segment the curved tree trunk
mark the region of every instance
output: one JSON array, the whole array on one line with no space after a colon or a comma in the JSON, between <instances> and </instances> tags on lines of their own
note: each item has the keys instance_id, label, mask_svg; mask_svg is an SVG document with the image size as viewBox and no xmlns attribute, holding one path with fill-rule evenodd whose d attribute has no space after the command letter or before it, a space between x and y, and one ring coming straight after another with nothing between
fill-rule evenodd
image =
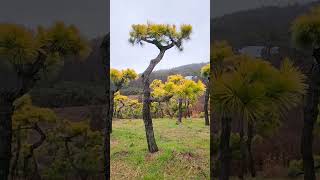
<instances>
[{"instance_id":1,"label":"curved tree trunk","mask_svg":"<svg viewBox=\"0 0 320 180\"><path fill-rule=\"evenodd\" d=\"M220 180L229 180L230 172L230 163L231 159L230 144L231 126L231 118L227 117L222 117L221 122L221 132L220 136L219 155L219 159L221 164L220 169Z\"/></svg>"},{"instance_id":2,"label":"curved tree trunk","mask_svg":"<svg viewBox=\"0 0 320 180\"><path fill-rule=\"evenodd\" d=\"M248 166L252 177L256 177L256 172L254 160L252 152L252 142L254 135L254 128L252 123L250 122L248 122L248 126L247 137L248 137L247 142L248 161Z\"/></svg>"},{"instance_id":3,"label":"curved tree trunk","mask_svg":"<svg viewBox=\"0 0 320 180\"><path fill-rule=\"evenodd\" d=\"M155 139L154 135L153 126L150 108L151 106L151 102L150 83L150 76L152 72L156 65L160 62L163 57L165 53L166 49L164 50L160 49L160 51L157 57L156 58L151 60L149 65L145 71L143 72L142 77L141 75L144 84L143 93L143 119L145 126L146 135L148 146L148 148L149 152L153 153L158 151L158 148Z\"/></svg>"},{"instance_id":4,"label":"curved tree trunk","mask_svg":"<svg viewBox=\"0 0 320 180\"><path fill-rule=\"evenodd\" d=\"M304 123L302 132L301 147L301 151L303 160L304 178L308 180L315 180L316 178L314 167L313 150L313 133L314 125L316 121L318 116L319 92L319 79L320 73L319 69L320 55L320 49L314 49L313 55L316 60L316 64L313 65L311 72L309 75L309 86L307 91L305 104L304 111Z\"/></svg>"},{"instance_id":5,"label":"curved tree trunk","mask_svg":"<svg viewBox=\"0 0 320 180\"><path fill-rule=\"evenodd\" d=\"M35 150L41 146L45 140L46 139L46 135L45 134L42 130L38 125L36 122L33 127L33 131L34 130L40 135L40 139L38 141L31 145L30 150L29 148L29 153L24 157L23 168L24 173L24 177L27 178L28 174L28 167L30 158L34 157L34 150ZM35 166L35 170L38 170L37 165L36 163ZM38 172L34 172L35 174L39 174ZM35 161L34 161L35 163L37 162Z\"/></svg>"},{"instance_id":6,"label":"curved tree trunk","mask_svg":"<svg viewBox=\"0 0 320 180\"><path fill-rule=\"evenodd\" d=\"M177 123L180 124L182 121L182 99L179 99L178 102L178 119Z\"/></svg>"},{"instance_id":7,"label":"curved tree trunk","mask_svg":"<svg viewBox=\"0 0 320 180\"><path fill-rule=\"evenodd\" d=\"M12 123L13 105L13 101L8 100L7 101L5 97L1 97L0 102L0 179L4 180L8 178L9 174L10 163L11 155L11 148L12 128Z\"/></svg>"},{"instance_id":8,"label":"curved tree trunk","mask_svg":"<svg viewBox=\"0 0 320 180\"><path fill-rule=\"evenodd\" d=\"M148 148L149 152L153 153L158 151L158 148L155 139L154 135L152 119L151 114L150 108L151 104L150 97L150 87L149 80L147 80L146 82L145 80L144 91L143 110L143 118L145 126L146 135L148 146Z\"/></svg>"},{"instance_id":9,"label":"curved tree trunk","mask_svg":"<svg viewBox=\"0 0 320 180\"><path fill-rule=\"evenodd\" d=\"M205 125L208 126L209 126L209 113L208 109L209 97L209 88L206 88L205 95L204 109L205 121Z\"/></svg>"}]
</instances>

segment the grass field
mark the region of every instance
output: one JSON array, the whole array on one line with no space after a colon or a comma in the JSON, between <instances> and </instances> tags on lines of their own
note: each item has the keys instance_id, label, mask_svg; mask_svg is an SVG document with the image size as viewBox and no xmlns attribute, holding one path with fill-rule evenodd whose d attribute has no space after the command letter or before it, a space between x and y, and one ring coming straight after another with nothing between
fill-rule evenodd
<instances>
[{"instance_id":1,"label":"grass field","mask_svg":"<svg viewBox=\"0 0 320 180\"><path fill-rule=\"evenodd\" d=\"M157 144L159 148L159 152L152 154L148 153L143 122L140 118L136 120L115 120L113 123L113 130L111 140L111 179L148 179L152 180L171 179L209 179L209 127L204 125L204 119L183 119L183 123L181 125L177 125L175 119L153 119L154 127Z\"/></svg>"}]
</instances>

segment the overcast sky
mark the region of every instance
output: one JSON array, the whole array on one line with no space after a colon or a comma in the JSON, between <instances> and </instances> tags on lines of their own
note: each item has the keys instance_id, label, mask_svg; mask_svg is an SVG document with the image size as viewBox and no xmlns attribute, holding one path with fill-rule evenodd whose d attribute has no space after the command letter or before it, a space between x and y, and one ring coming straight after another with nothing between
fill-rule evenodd
<instances>
[{"instance_id":1,"label":"overcast sky","mask_svg":"<svg viewBox=\"0 0 320 180\"><path fill-rule=\"evenodd\" d=\"M154 58L158 55L158 50L155 46L147 44L143 47L139 46L132 46L128 41L130 29L132 24L144 23L144 24L150 21L154 23L166 23L179 25L182 24L191 24L193 27L193 32L191 36L191 40L184 43L184 52L179 52L177 49L173 48L167 51L161 62L157 65L156 69L165 69L187 64L194 63L207 62L209 61L210 29L210 0L203 0L199 1L195 0L135 0L111 0L111 17L110 21L111 43L111 67L119 69L132 68L140 73L144 71L149 64L150 59Z\"/></svg>"},{"instance_id":2,"label":"overcast sky","mask_svg":"<svg viewBox=\"0 0 320 180\"><path fill-rule=\"evenodd\" d=\"M0 23L11 23L22 24L28 27L34 28L40 25L48 26L52 24L57 21L63 21L68 24L73 24L77 26L80 30L82 34L89 38L94 38L98 36L102 36L108 32L109 24L109 13L108 0L1 0L0 9Z\"/></svg>"}]
</instances>

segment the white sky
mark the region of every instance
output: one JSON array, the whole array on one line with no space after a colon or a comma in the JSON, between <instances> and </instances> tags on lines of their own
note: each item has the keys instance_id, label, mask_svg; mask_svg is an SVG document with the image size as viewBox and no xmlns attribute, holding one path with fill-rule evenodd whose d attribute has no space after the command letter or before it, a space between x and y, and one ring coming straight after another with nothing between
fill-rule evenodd
<instances>
[{"instance_id":1,"label":"white sky","mask_svg":"<svg viewBox=\"0 0 320 180\"><path fill-rule=\"evenodd\" d=\"M144 71L149 64L150 59L156 57L158 53L158 49L153 45L145 44L145 46L132 46L128 41L130 29L132 24L137 24L146 23L149 21L155 23L164 23L175 24L178 26L182 24L191 24L193 27L193 32L191 36L191 40L184 43L184 51L180 53L177 49L173 48L167 51L164 57L155 69L166 69L192 63L209 62L210 36L210 0L127 0L111 0L111 4L110 13L111 17L110 22L111 42L111 67L119 69L132 68L140 73Z\"/></svg>"}]
</instances>

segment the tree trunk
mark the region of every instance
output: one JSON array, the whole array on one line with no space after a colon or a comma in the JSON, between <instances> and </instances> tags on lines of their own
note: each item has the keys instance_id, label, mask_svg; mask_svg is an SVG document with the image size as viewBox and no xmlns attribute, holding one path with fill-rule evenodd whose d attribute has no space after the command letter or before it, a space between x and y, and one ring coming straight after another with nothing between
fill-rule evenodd
<instances>
[{"instance_id":1,"label":"tree trunk","mask_svg":"<svg viewBox=\"0 0 320 180\"><path fill-rule=\"evenodd\" d=\"M16 151L14 159L12 162L13 162L11 168L10 172L11 176L11 180L14 180L16 175L17 175L17 167L20 156L21 146L21 129L20 131L21 126L19 125L17 129L16 140Z\"/></svg>"},{"instance_id":2,"label":"tree trunk","mask_svg":"<svg viewBox=\"0 0 320 180\"><path fill-rule=\"evenodd\" d=\"M104 67L106 76L105 87L105 97L107 101L105 109L106 115L105 125L104 130L104 140L103 144L104 160L104 174L105 180L109 180L110 178L110 135L112 128L109 126L111 126L113 111L111 111L111 98L114 99L111 95L110 88L110 75L109 77L110 71L110 34L106 34L102 42L100 47L102 59L102 67Z\"/></svg>"},{"instance_id":3,"label":"tree trunk","mask_svg":"<svg viewBox=\"0 0 320 180\"><path fill-rule=\"evenodd\" d=\"M205 121L205 125L208 126L209 126L209 113L208 109L209 97L209 90L210 89L206 88L205 97L204 107Z\"/></svg>"},{"instance_id":4,"label":"tree trunk","mask_svg":"<svg viewBox=\"0 0 320 180\"><path fill-rule=\"evenodd\" d=\"M308 90L306 96L306 104L304 108L304 123L302 132L301 149L302 156L303 160L304 178L308 180L315 180L316 178L314 167L313 150L313 133L314 125L317 119L318 115L319 93L319 78L320 74L319 71L320 53L320 49L314 49L313 55L317 62L318 63L314 64L312 70L310 75L309 73L309 85Z\"/></svg>"},{"instance_id":5,"label":"tree trunk","mask_svg":"<svg viewBox=\"0 0 320 180\"><path fill-rule=\"evenodd\" d=\"M179 99L178 102L178 119L177 123L180 124L182 121L182 99Z\"/></svg>"},{"instance_id":6,"label":"tree trunk","mask_svg":"<svg viewBox=\"0 0 320 180\"><path fill-rule=\"evenodd\" d=\"M241 167L239 177L241 180L245 179L244 178L244 177L246 169L246 156L245 158L246 152L245 148L244 135L244 120L242 116L241 115L239 125L239 129L240 133L239 131L240 139L239 143L240 145L240 169Z\"/></svg>"},{"instance_id":7,"label":"tree trunk","mask_svg":"<svg viewBox=\"0 0 320 180\"><path fill-rule=\"evenodd\" d=\"M163 118L164 116L163 108L161 106L161 102L158 102L159 107L160 111L160 117Z\"/></svg>"},{"instance_id":8,"label":"tree trunk","mask_svg":"<svg viewBox=\"0 0 320 180\"><path fill-rule=\"evenodd\" d=\"M5 97L1 97L0 102L0 179L2 180L8 179L9 173L11 154L11 148L12 128L12 123L13 105L13 101L8 100L7 101Z\"/></svg>"},{"instance_id":9,"label":"tree trunk","mask_svg":"<svg viewBox=\"0 0 320 180\"><path fill-rule=\"evenodd\" d=\"M190 102L191 101L187 100L187 114L188 118L191 118L191 115L192 113L190 109Z\"/></svg>"},{"instance_id":10,"label":"tree trunk","mask_svg":"<svg viewBox=\"0 0 320 180\"><path fill-rule=\"evenodd\" d=\"M305 108L304 109L304 121L302 133L301 146L301 150L303 161L304 174L304 178L310 180L315 180L314 162L313 155L313 134L314 124L317 118L318 114L318 101L319 96L317 88L315 84L311 82L309 85L309 88L306 99L307 99Z\"/></svg>"},{"instance_id":11,"label":"tree trunk","mask_svg":"<svg viewBox=\"0 0 320 180\"><path fill-rule=\"evenodd\" d=\"M247 137L248 137L247 142L248 161L249 169L252 177L256 177L256 173L254 160L252 152L252 142L254 135L254 128L252 122L248 122L248 126Z\"/></svg>"},{"instance_id":12,"label":"tree trunk","mask_svg":"<svg viewBox=\"0 0 320 180\"><path fill-rule=\"evenodd\" d=\"M173 116L170 110L170 103L168 102L166 102L166 110L171 119L173 118Z\"/></svg>"},{"instance_id":13,"label":"tree trunk","mask_svg":"<svg viewBox=\"0 0 320 180\"><path fill-rule=\"evenodd\" d=\"M210 101L209 99L210 107L209 122L210 128L210 179L214 179L216 174L218 174L218 170L215 165L215 160L214 153L215 151L214 146L216 138L218 133L217 134L218 129L217 122L216 118L214 118L214 113L213 108L214 106L213 101ZM213 85L213 82L209 80L208 83L207 89L209 90L209 96L211 100L214 98L210 96L214 95L213 94L213 88L209 88ZM210 78L213 74L212 69L210 72Z\"/></svg>"},{"instance_id":14,"label":"tree trunk","mask_svg":"<svg viewBox=\"0 0 320 180\"><path fill-rule=\"evenodd\" d=\"M229 142L230 144L231 126L231 118L227 117L223 117L221 120L221 130L220 141L219 150L220 154L219 155L219 159L221 164L220 169L220 180L229 180L230 171L230 167L231 155Z\"/></svg>"},{"instance_id":15,"label":"tree trunk","mask_svg":"<svg viewBox=\"0 0 320 180\"><path fill-rule=\"evenodd\" d=\"M33 126L33 130L34 130L40 135L40 139L30 146L29 152L24 158L23 167L24 177L27 178L29 171L28 172L29 168L28 170L29 161L32 157L35 158L34 155L34 150L35 150L41 146L44 142L46 138L46 136L44 132L42 130L38 125L36 122ZM35 166L38 170L37 166L38 167L36 163L35 165ZM35 163L37 162L35 161L34 161Z\"/></svg>"},{"instance_id":16,"label":"tree trunk","mask_svg":"<svg viewBox=\"0 0 320 180\"><path fill-rule=\"evenodd\" d=\"M185 117L184 115L185 119L187 119L188 115L188 109L187 100L185 100Z\"/></svg>"},{"instance_id":17,"label":"tree trunk","mask_svg":"<svg viewBox=\"0 0 320 180\"><path fill-rule=\"evenodd\" d=\"M71 139L75 137L75 136L71 137L66 137L64 141L64 144L66 152L66 156L68 159L69 163L70 163L72 168L76 171L78 176L79 176L81 180L87 180L88 176L87 170L86 172L84 169L78 167L76 163L75 165L74 159L73 157L74 153L72 153L69 147L69 142L71 142ZM109 176L107 177L105 178L108 179L109 179L110 176Z\"/></svg>"},{"instance_id":18,"label":"tree trunk","mask_svg":"<svg viewBox=\"0 0 320 180\"><path fill-rule=\"evenodd\" d=\"M150 97L151 97L150 92L150 87L149 78L148 76L148 80L145 81L144 87L143 91L144 91L143 110L143 118L145 126L146 135L148 147L149 152L152 153L157 152L158 150L154 135L153 125L150 108L151 104Z\"/></svg>"},{"instance_id":19,"label":"tree trunk","mask_svg":"<svg viewBox=\"0 0 320 180\"><path fill-rule=\"evenodd\" d=\"M147 68L143 73L141 77L144 84L143 93L143 119L145 126L146 136L148 145L148 149L150 153L153 153L158 151L158 147L157 147L154 135L152 119L150 110L151 104L150 82L150 75L155 67L161 60L163 57L165 53L166 49L164 50L160 49L160 51L157 57L156 58L151 60L149 65Z\"/></svg>"},{"instance_id":20,"label":"tree trunk","mask_svg":"<svg viewBox=\"0 0 320 180\"><path fill-rule=\"evenodd\" d=\"M216 173L215 164L214 151L215 135L213 132L213 127L211 122L210 127L210 179L212 180L216 177L214 177Z\"/></svg>"},{"instance_id":21,"label":"tree trunk","mask_svg":"<svg viewBox=\"0 0 320 180\"><path fill-rule=\"evenodd\" d=\"M30 179L35 180L41 180L42 179L38 169L38 163L35 156L33 155L34 168L32 176L32 178Z\"/></svg>"}]
</instances>

